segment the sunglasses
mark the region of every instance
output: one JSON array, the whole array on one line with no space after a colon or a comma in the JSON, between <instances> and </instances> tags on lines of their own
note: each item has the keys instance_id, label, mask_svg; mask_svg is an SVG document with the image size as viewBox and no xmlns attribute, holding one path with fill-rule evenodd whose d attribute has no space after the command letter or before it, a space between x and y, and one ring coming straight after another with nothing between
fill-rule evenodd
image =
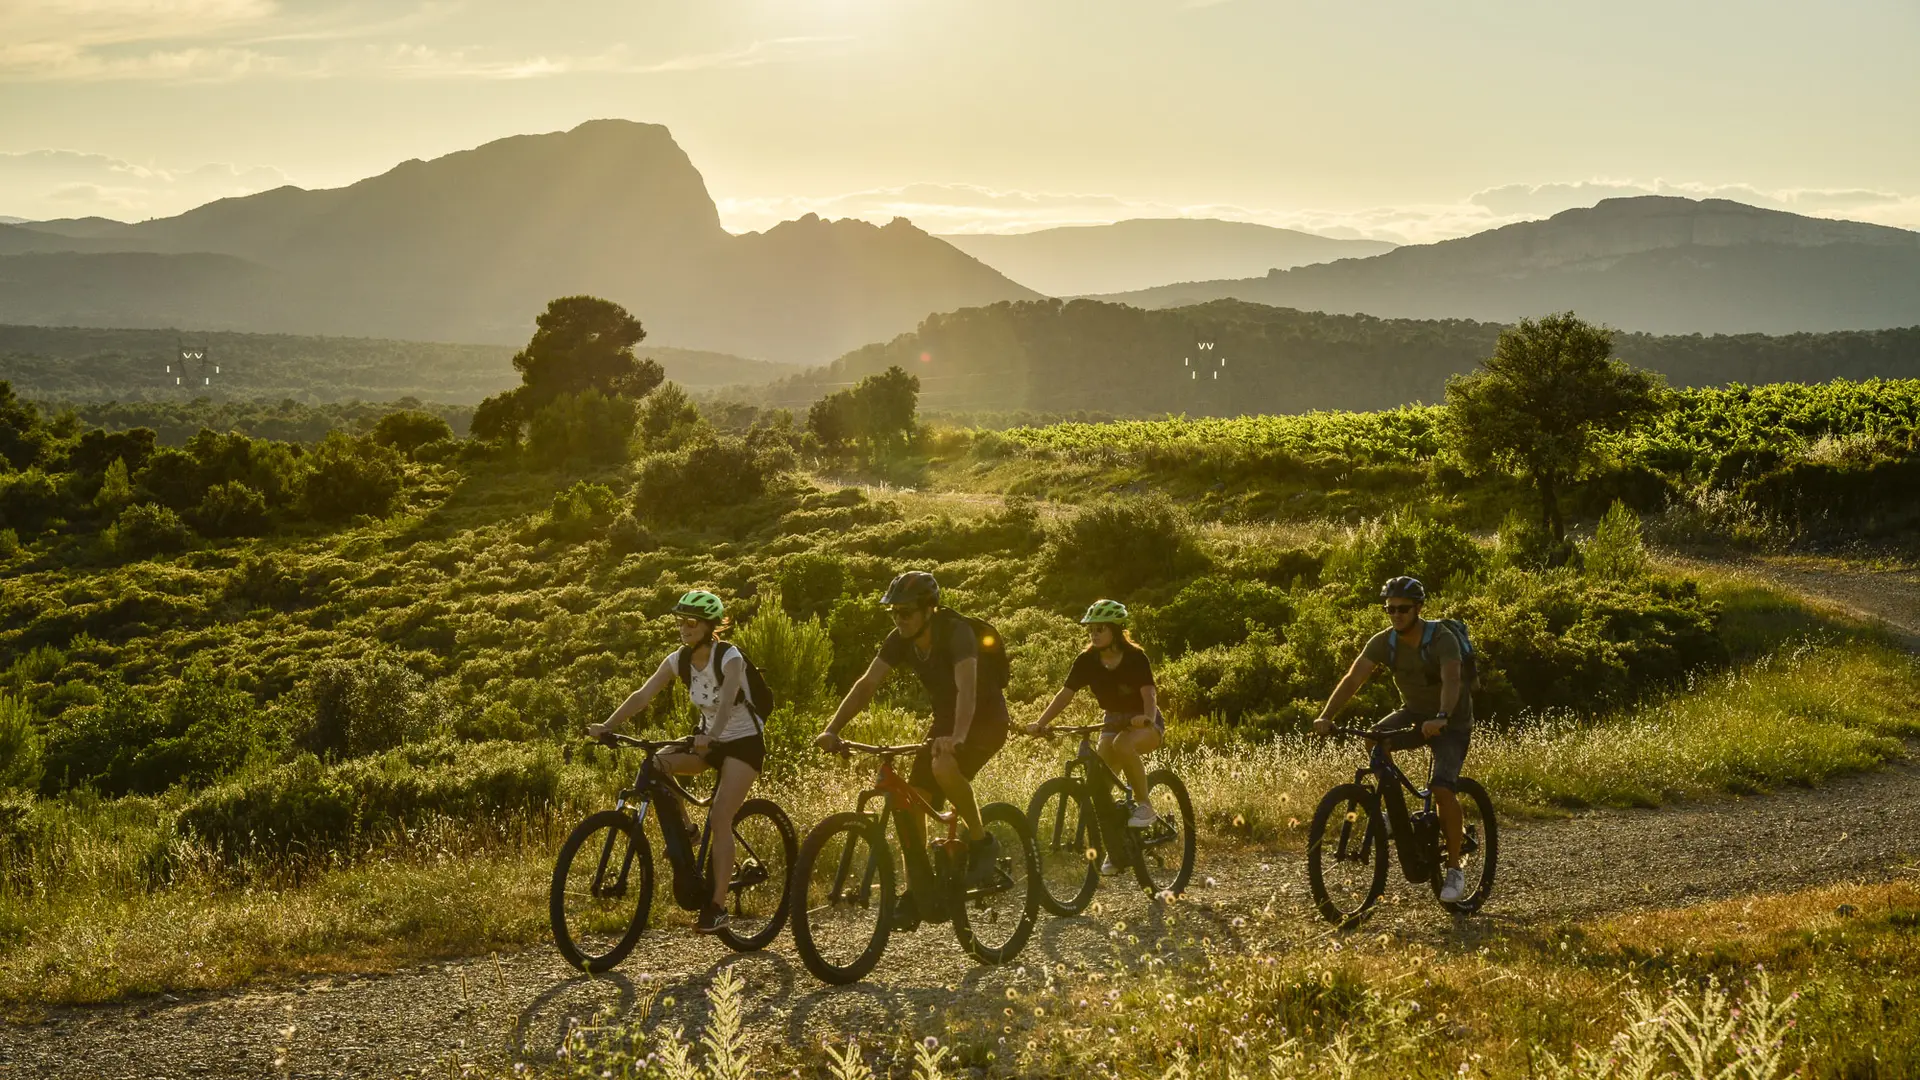
<instances>
[{"instance_id":1,"label":"sunglasses","mask_svg":"<svg viewBox=\"0 0 1920 1080\"><path fill-rule=\"evenodd\" d=\"M922 609L916 607L893 607L888 609L890 615L895 622L904 622Z\"/></svg>"},{"instance_id":2,"label":"sunglasses","mask_svg":"<svg viewBox=\"0 0 1920 1080\"><path fill-rule=\"evenodd\" d=\"M1415 610L1417 605L1411 604L1387 604L1384 609L1391 614L1399 614L1410 613Z\"/></svg>"}]
</instances>

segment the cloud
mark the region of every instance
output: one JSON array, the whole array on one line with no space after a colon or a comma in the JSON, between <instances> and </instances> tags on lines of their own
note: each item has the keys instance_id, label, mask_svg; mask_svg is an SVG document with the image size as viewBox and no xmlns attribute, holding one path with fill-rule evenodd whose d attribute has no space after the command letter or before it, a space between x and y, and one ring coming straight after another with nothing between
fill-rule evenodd
<instances>
[{"instance_id":1,"label":"cloud","mask_svg":"<svg viewBox=\"0 0 1920 1080\"><path fill-rule=\"evenodd\" d=\"M60 217L100 216L131 220L175 214L216 199L253 193L287 184L289 178L276 167L210 163L184 168L168 168L134 163L104 155L62 150L37 150L20 153L0 153L0 210L32 220Z\"/></svg>"}]
</instances>

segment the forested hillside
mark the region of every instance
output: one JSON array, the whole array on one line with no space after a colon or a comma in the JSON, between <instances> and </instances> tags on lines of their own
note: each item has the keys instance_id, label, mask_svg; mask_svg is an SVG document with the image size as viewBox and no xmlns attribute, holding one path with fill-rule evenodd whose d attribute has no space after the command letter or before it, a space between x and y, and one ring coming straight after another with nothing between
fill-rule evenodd
<instances>
[{"instance_id":1,"label":"forested hillside","mask_svg":"<svg viewBox=\"0 0 1920 1080\"><path fill-rule=\"evenodd\" d=\"M513 384L517 377L510 364L511 346L245 333L0 325L0 374L20 395L46 401L96 402L145 400L180 402L195 398L292 400L305 403L395 400L406 397L435 402L470 405ZM796 367L716 353L648 345L641 352L659 362L671 380L696 389L767 382L800 370ZM177 356L183 345L205 349L206 361L185 374ZM211 380L193 388L174 383L176 378Z\"/></svg>"},{"instance_id":2,"label":"forested hillside","mask_svg":"<svg viewBox=\"0 0 1920 1080\"><path fill-rule=\"evenodd\" d=\"M1438 401L1448 377L1469 371L1490 353L1502 325L1461 320L1390 319L1300 311L1229 300L1156 311L1101 302L1052 300L1001 304L928 317L914 333L851 352L829 366L778 383L766 393L770 402L792 407L893 365L918 374L928 409L970 411L1106 412L1118 415L1231 415L1387 408L1408 403ZM1664 374L1678 386L1920 376L1920 327L1906 329L1778 336L1618 335L1615 349L1623 359Z\"/></svg>"}]
</instances>

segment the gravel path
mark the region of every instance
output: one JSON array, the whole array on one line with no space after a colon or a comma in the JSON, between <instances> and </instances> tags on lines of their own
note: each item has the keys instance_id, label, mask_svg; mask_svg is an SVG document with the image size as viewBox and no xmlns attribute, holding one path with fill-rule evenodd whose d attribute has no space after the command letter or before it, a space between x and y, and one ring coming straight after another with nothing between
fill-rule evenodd
<instances>
[{"instance_id":1,"label":"gravel path","mask_svg":"<svg viewBox=\"0 0 1920 1080\"><path fill-rule=\"evenodd\" d=\"M850 1031L903 1030L937 1020L942 1010L1000 996L1011 980L1032 978L1017 965L989 969L968 962L943 925L895 937L877 972L860 986L830 989L812 980L794 956L787 936L761 955L733 956L716 943L677 932L650 935L613 976L590 980L568 970L551 949L427 966L380 978L321 979L242 992L60 1011L38 1025L0 1027L0 1076L185 1078L448 1075L448 1062L550 1060L569 1021L607 1009L626 1017L649 1005L649 1022L698 1026L702 989L721 967L731 965L747 984L755 1040L803 1048ZM1489 935L1635 907L1664 907L1831 882L1888 876L1920 850L1920 768L1898 765L1821 787L1670 809L1594 812L1569 819L1514 824L1503 833L1502 882L1484 917L1455 921L1442 916L1424 891L1394 877L1385 903L1367 928L1447 948L1468 948ZM1195 951L1202 938L1232 945L1235 918L1254 916L1271 902L1281 916L1281 937L1303 939L1327 932L1307 911L1303 870L1298 854L1204 848L1196 886L1172 926L1147 900L1107 883L1100 917L1045 918L1019 963L1097 967L1135 961L1145 949L1165 955ZM1142 943L1127 948L1109 930L1120 919Z\"/></svg>"},{"instance_id":2,"label":"gravel path","mask_svg":"<svg viewBox=\"0 0 1920 1080\"><path fill-rule=\"evenodd\" d=\"M705 985L726 965L746 982L754 1041L803 1048L848 1032L904 1031L936 1025L942 1013L1000 996L1010 981L1033 978L1021 965L1107 966L1137 962L1144 951L1174 956L1237 939L1235 922L1271 907L1280 917L1282 940L1303 940L1329 931L1311 918L1299 854L1203 846L1195 887L1172 920L1137 894L1104 884L1097 917L1046 918L1017 965L985 969L966 960L944 925L895 936L876 974L857 986L830 989L815 982L794 957L789 935L761 954L737 956L708 940L677 932L651 934L615 974L592 980L570 971L550 948L428 966L380 977L310 980L241 991L58 1011L39 1024L0 1026L0 1077L156 1078L457 1076L459 1063L551 1060L569 1023L602 1013L697 1027ZM1462 950L1489 936L1635 907L1663 907L1896 874L1920 852L1920 767L1898 765L1820 787L1656 810L1597 811L1562 820L1515 823L1503 830L1501 881L1484 916L1452 921L1395 871L1386 900L1366 929ZM1770 562L1742 567L1884 621L1920 642L1920 577L1907 573L1838 572ZM1111 931L1121 919L1139 944Z\"/></svg>"}]
</instances>

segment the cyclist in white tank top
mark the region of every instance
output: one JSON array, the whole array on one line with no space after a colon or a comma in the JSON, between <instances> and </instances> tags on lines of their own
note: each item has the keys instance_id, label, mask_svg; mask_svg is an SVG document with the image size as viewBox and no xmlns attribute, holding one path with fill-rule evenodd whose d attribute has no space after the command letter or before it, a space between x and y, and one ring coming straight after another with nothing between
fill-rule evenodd
<instances>
[{"instance_id":1,"label":"cyclist in white tank top","mask_svg":"<svg viewBox=\"0 0 1920 1080\"><path fill-rule=\"evenodd\" d=\"M683 595L672 611L678 618L682 648L669 653L646 683L619 705L604 723L588 725L587 736L596 738L614 729L648 705L680 675L683 661L690 697L702 716L692 753L660 754L656 765L678 775L696 774L712 767L720 772L709 813L710 846L714 869L714 896L699 914L696 930L712 934L728 924L725 902L733 872L734 850L733 821L764 765L765 747L761 723L747 703L747 664L739 649L714 636L725 624L724 607L717 595L695 589ZM720 657L718 676L714 671L716 654Z\"/></svg>"}]
</instances>

